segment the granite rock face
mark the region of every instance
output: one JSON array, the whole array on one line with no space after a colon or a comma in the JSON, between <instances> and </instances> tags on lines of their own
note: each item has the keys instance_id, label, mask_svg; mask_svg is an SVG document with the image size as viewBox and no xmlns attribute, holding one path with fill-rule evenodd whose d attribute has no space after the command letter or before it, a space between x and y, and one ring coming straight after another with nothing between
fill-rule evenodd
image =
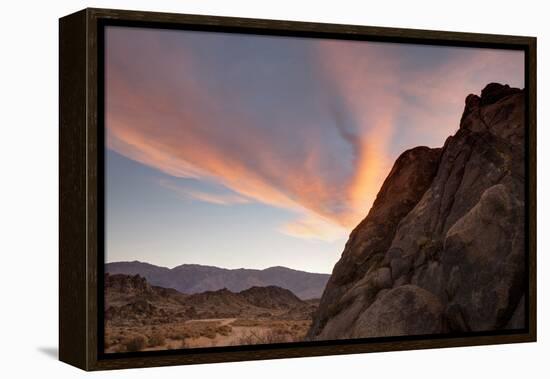
<instances>
[{"instance_id":1,"label":"granite rock face","mask_svg":"<svg viewBox=\"0 0 550 379\"><path fill-rule=\"evenodd\" d=\"M310 339L332 339L492 330L523 327L525 323L523 290L525 267L524 215L525 181L524 151L525 107L524 91L492 82L478 95L468 95L458 131L446 141L442 149L416 148L404 152L395 163L368 215L353 231L326 287L308 335Z\"/></svg>"}]
</instances>

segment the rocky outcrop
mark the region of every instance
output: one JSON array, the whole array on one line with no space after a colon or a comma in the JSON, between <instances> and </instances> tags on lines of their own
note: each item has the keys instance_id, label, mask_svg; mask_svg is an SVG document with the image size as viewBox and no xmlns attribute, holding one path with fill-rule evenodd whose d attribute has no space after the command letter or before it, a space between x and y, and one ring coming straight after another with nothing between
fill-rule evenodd
<instances>
[{"instance_id":1,"label":"rocky outcrop","mask_svg":"<svg viewBox=\"0 0 550 379\"><path fill-rule=\"evenodd\" d=\"M275 286L259 287L255 286L241 292L238 294L247 300L251 304L258 307L273 309L287 309L305 305L304 301L300 299L289 290Z\"/></svg>"},{"instance_id":2,"label":"rocky outcrop","mask_svg":"<svg viewBox=\"0 0 550 379\"><path fill-rule=\"evenodd\" d=\"M369 214L353 231L327 285L308 335L310 339L329 339L428 334L467 331L481 331L524 327L523 289L525 248L524 237L524 111L524 91L491 82L480 95L468 95L458 132L447 139L442 149L416 148L405 152L399 157L383 185Z\"/></svg>"},{"instance_id":3,"label":"rocky outcrop","mask_svg":"<svg viewBox=\"0 0 550 379\"><path fill-rule=\"evenodd\" d=\"M147 294L149 295L153 293L153 290L150 284L142 277L138 275L129 276L125 275L115 275L105 274L104 279L104 284L105 288L108 293L116 292L123 293L127 295L142 295Z\"/></svg>"},{"instance_id":4,"label":"rocky outcrop","mask_svg":"<svg viewBox=\"0 0 550 379\"><path fill-rule=\"evenodd\" d=\"M131 276L120 274L113 275L106 273L104 277L105 311L105 320L108 325L113 324L130 326L140 322L159 323L177 320L175 316L181 309L185 303L186 295L182 294L175 290L152 286L142 277L138 275Z\"/></svg>"},{"instance_id":5,"label":"rocky outcrop","mask_svg":"<svg viewBox=\"0 0 550 379\"><path fill-rule=\"evenodd\" d=\"M150 285L145 278L138 275L111 274L107 273L104 278L105 306L105 320L110 325L123 326L149 324L159 324L184 321L192 319L231 318L239 317L252 319L261 318L300 320L309 320L313 311L317 308L317 304L311 301L307 302L300 299L289 290L275 286L254 287L238 292L232 292L226 288L194 294L183 294L174 289L160 287Z\"/></svg>"}]
</instances>

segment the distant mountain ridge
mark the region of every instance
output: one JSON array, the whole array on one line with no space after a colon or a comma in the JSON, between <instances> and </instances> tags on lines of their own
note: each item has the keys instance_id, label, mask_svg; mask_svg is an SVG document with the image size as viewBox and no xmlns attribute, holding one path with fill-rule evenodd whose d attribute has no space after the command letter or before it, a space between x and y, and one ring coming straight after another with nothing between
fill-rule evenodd
<instances>
[{"instance_id":1,"label":"distant mountain ridge","mask_svg":"<svg viewBox=\"0 0 550 379\"><path fill-rule=\"evenodd\" d=\"M215 291L225 288L233 292L238 292L255 287L277 286L289 290L302 300L321 297L330 274L312 273L295 270L280 266L271 267L263 270L253 269L228 269L211 266L206 266L195 264L184 264L173 268L161 267L145 262L133 261L131 262L114 262L105 264L105 272L112 274L139 275L145 278L151 285L174 289L186 294L201 293L207 291Z\"/></svg>"}]
</instances>

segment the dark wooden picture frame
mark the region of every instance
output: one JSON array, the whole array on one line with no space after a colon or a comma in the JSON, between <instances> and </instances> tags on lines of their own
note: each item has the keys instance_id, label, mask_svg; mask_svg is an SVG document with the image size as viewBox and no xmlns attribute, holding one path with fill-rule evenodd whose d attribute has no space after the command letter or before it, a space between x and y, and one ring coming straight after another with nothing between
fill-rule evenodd
<instances>
[{"instance_id":1,"label":"dark wooden picture frame","mask_svg":"<svg viewBox=\"0 0 550 379\"><path fill-rule=\"evenodd\" d=\"M86 9L59 19L59 70L60 184L59 317L59 360L86 370L96 370L298 357L495 344L536 341L536 52L536 38L526 37L449 32L235 18L101 9ZM150 26L189 30L198 30L391 42L454 46L499 48L525 51L526 123L526 181L527 195L526 214L527 266L526 330L507 332L468 333L459 335L389 337L364 340L348 340L295 343L290 345L238 346L223 348L208 348L184 352L180 350L106 356L101 352L103 323L103 266L100 262L103 237L103 123L103 29L106 24Z\"/></svg>"}]
</instances>

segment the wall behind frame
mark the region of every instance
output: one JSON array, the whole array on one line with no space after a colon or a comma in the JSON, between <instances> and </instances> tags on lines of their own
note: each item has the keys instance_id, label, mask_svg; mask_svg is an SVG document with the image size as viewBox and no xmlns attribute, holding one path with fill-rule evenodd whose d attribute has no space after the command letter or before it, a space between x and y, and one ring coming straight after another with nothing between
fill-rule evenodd
<instances>
[{"instance_id":1,"label":"wall behind frame","mask_svg":"<svg viewBox=\"0 0 550 379\"><path fill-rule=\"evenodd\" d=\"M446 3L436 1L388 2L340 1L336 2L276 1L263 2L196 0L184 1L60 1L50 3L22 1L5 4L1 35L4 52L2 62L2 118L0 159L2 182L0 201L4 267L0 280L4 305L0 318L5 343L0 346L3 359L2 371L9 377L37 375L54 375L61 378L81 376L82 372L56 361L57 331L58 203L57 64L57 18L87 6L309 21L525 35L536 35L538 39L538 138L540 147L550 142L550 132L541 126L548 124L548 111L541 105L549 103L546 67L550 67L549 46L550 36L541 1L526 1L510 4L494 1L458 1ZM540 294L549 292L549 281L542 271L549 264L544 252L550 248L545 231L549 227L546 215L550 210L550 205L544 194L549 187L550 173L545 168L550 162L550 149L540 148L538 160L539 205L538 278L539 343L528 344L314 358L121 371L93 374L114 377L148 377L162 375L166 378L188 376L205 378L282 377L294 375L313 375L319 378L334 378L343 375L400 376L430 378L463 378L471 375L516 378L531 373L550 372L546 357L550 332L544 321L548 316L549 303Z\"/></svg>"}]
</instances>

